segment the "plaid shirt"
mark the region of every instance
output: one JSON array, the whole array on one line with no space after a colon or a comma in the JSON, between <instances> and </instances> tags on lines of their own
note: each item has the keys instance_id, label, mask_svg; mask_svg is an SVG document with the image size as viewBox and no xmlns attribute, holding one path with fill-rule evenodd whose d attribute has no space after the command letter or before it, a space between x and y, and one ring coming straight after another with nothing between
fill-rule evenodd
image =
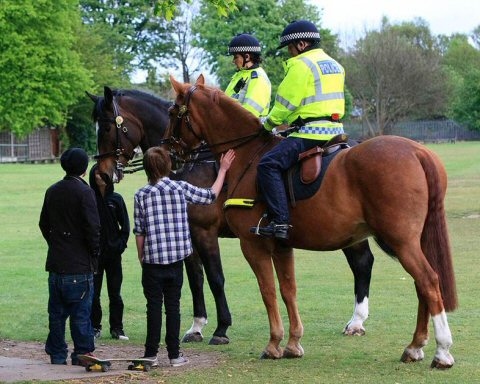
<instances>
[{"instance_id":1,"label":"plaid shirt","mask_svg":"<svg viewBox=\"0 0 480 384\"><path fill-rule=\"evenodd\" d=\"M193 252L187 214L187 203L208 205L212 203L216 197L211 188L202 188L194 186L184 181L175 181L163 176L155 185L147 185L137 191L134 197L134 235L145 235L144 252L144 264L170 264L182 260Z\"/></svg>"}]
</instances>

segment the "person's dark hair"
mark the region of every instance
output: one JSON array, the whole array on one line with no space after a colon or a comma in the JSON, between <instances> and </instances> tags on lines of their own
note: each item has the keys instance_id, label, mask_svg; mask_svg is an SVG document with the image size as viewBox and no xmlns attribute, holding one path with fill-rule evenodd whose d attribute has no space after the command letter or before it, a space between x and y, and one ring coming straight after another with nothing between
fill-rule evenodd
<instances>
[{"instance_id":1,"label":"person's dark hair","mask_svg":"<svg viewBox=\"0 0 480 384\"><path fill-rule=\"evenodd\" d=\"M159 179L163 177L168 176L171 170L171 161L169 153L164 149L160 147L150 147L145 153L143 157L143 166L148 179L149 184L154 185Z\"/></svg>"}]
</instances>

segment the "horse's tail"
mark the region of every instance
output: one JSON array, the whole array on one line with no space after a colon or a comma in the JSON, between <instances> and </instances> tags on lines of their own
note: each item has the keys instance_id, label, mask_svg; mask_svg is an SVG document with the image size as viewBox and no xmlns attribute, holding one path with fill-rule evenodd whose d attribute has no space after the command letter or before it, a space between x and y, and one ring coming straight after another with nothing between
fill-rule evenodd
<instances>
[{"instance_id":1,"label":"horse's tail","mask_svg":"<svg viewBox=\"0 0 480 384\"><path fill-rule=\"evenodd\" d=\"M421 151L418 156L420 162L425 172L429 195L428 200L428 211L421 238L421 246L424 253L431 266L438 275L440 288L443 300L444 309L448 312L452 311L457 308L458 304L454 271L450 244L447 227L444 203L445 191L445 183L442 183L440 173L445 171L438 167L443 167L438 159L436 160L433 154L428 151Z\"/></svg>"}]
</instances>

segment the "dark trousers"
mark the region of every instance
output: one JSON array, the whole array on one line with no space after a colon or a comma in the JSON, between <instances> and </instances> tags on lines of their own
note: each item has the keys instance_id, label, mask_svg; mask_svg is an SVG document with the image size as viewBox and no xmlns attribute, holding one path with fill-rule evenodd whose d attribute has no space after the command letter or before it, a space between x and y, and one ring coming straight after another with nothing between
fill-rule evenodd
<instances>
[{"instance_id":1,"label":"dark trousers","mask_svg":"<svg viewBox=\"0 0 480 384\"><path fill-rule=\"evenodd\" d=\"M257 182L261 193L267 205L269 218L279 224L288 224L290 220L287 196L283 179L283 173L298 161L299 154L320 144L321 141L298 138L292 137L288 137L268 152L264 154L259 163L257 169Z\"/></svg>"},{"instance_id":2,"label":"dark trousers","mask_svg":"<svg viewBox=\"0 0 480 384\"><path fill-rule=\"evenodd\" d=\"M179 355L180 313L180 305L181 291L183 283L183 260L178 262L167 265L151 264L143 264L142 269L142 280L143 290L147 303L147 332L145 346L145 356L155 356L158 352L161 334L162 320L162 307L164 302L165 308L165 342L169 359L177 358Z\"/></svg>"},{"instance_id":3,"label":"dark trousers","mask_svg":"<svg viewBox=\"0 0 480 384\"><path fill-rule=\"evenodd\" d=\"M101 329L102 314L101 299L100 300L104 274L106 277L107 288L109 300L109 319L110 331L115 330L123 330L123 318L124 304L121 295L121 286L123 281L122 260L121 255L104 254L99 258L98 265L98 271L94 276L94 293L92 307L91 319L93 328L97 329Z\"/></svg>"},{"instance_id":4,"label":"dark trousers","mask_svg":"<svg viewBox=\"0 0 480 384\"><path fill-rule=\"evenodd\" d=\"M78 354L83 354L95 351L93 329L91 325L90 317L93 294L93 274L58 274L50 272L48 277L49 295L48 307L49 321L49 332L46 343L45 348L46 353L50 356L52 363L59 364L65 363L68 355L68 350L65 338L66 321L69 317L70 331L74 346L73 351L71 355L72 361L76 361Z\"/></svg>"}]
</instances>

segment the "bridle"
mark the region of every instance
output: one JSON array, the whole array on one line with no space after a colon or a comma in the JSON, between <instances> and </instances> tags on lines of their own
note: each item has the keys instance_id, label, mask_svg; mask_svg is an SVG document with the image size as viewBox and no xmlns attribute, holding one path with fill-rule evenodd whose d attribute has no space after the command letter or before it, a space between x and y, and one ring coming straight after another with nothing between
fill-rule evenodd
<instances>
[{"instance_id":1,"label":"bridle","mask_svg":"<svg viewBox=\"0 0 480 384\"><path fill-rule=\"evenodd\" d=\"M127 167L134 167L139 164L142 160L136 160L132 162L135 152L132 154L128 154L123 147L121 141L121 133L128 139L128 127L124 123L124 118L121 116L118 104L114 95L112 101L113 119L107 118L102 118L102 121L109 123L114 123L116 128L115 131L115 143L116 141L115 149L111 151L95 155L93 159L98 160L110 157L115 157L116 170L122 173L133 173L143 169L143 167L139 167L127 170L125 166L120 161L120 156L124 156L127 160Z\"/></svg>"},{"instance_id":2,"label":"bridle","mask_svg":"<svg viewBox=\"0 0 480 384\"><path fill-rule=\"evenodd\" d=\"M208 144L205 141L195 130L191 122L189 110L189 106L193 93L198 89L196 85L192 85L186 93L184 103L181 105L174 103L169 111L173 112L174 108L178 110L174 127L169 138L164 140L164 143L169 144L171 152L176 152L171 143L178 145L181 149L179 156L184 159L188 159L196 156L198 153L210 150L214 153L216 148L229 144L238 143L228 147L234 149L249 142L260 135L261 135L262 131L257 132L249 135L218 143ZM181 127L184 124L188 131L199 141L199 145L193 149L189 149L189 147L180 136ZM217 152L223 152L217 149Z\"/></svg>"}]
</instances>

